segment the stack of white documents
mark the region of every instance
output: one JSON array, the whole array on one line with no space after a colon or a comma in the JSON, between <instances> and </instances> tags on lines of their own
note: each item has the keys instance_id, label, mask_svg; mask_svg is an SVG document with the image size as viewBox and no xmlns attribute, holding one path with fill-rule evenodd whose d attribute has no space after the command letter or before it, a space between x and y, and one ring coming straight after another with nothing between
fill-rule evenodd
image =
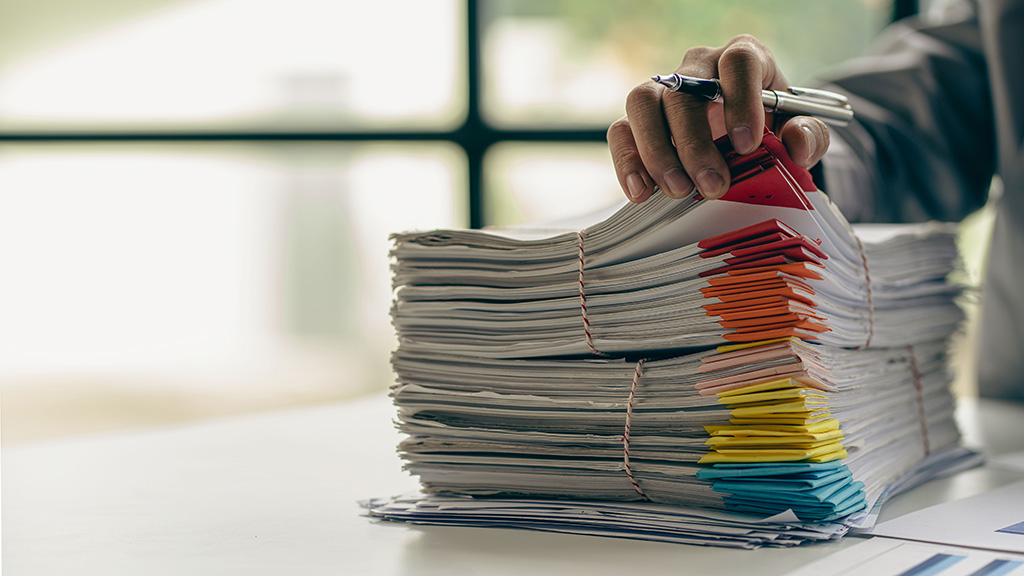
<instances>
[{"instance_id":1,"label":"stack of white documents","mask_svg":"<svg viewBox=\"0 0 1024 576\"><path fill-rule=\"evenodd\" d=\"M947 279L958 267L954 226L938 224L852 228L770 133L760 151L741 157L723 147L734 177L730 192L721 200L671 199L658 193L642 205L627 205L596 224L578 230L438 231L395 235L393 267L396 295L392 318L401 343L392 360L398 380L392 391L405 439L399 448L409 470L420 477L425 495L369 503L370 515L409 522L507 526L737 546L782 545L838 536L875 518L870 512L900 478L927 479L973 461L958 445L947 361L948 340L962 322L961 287Z\"/></svg>"}]
</instances>

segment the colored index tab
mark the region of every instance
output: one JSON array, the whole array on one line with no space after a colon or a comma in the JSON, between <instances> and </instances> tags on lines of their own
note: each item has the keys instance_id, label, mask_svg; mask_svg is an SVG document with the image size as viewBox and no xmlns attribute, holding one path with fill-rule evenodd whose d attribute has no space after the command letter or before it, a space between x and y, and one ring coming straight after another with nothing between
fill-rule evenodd
<instances>
[{"instance_id":1,"label":"colored index tab","mask_svg":"<svg viewBox=\"0 0 1024 576\"><path fill-rule=\"evenodd\" d=\"M698 247L710 250L774 233L781 233L793 237L801 236L797 231L777 219L773 218L759 223L704 239L698 242Z\"/></svg>"}]
</instances>

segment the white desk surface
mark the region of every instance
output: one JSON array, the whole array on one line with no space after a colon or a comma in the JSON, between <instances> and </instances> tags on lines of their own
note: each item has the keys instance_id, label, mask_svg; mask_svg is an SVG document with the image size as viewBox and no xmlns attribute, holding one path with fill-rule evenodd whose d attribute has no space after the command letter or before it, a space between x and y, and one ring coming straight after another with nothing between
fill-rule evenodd
<instances>
[{"instance_id":1,"label":"white desk surface","mask_svg":"<svg viewBox=\"0 0 1024 576\"><path fill-rule=\"evenodd\" d=\"M424 527L372 522L361 516L356 500L415 490L415 480L402 472L394 448L399 435L392 428L393 408L382 395L349 403L235 418L166 429L104 435L5 448L2 461L3 569L9 575L308 574L354 575L371 574L588 574L780 574L860 541L854 538L791 549L736 550L513 530ZM992 455L1024 450L1024 406L988 401L963 400L958 410L967 443ZM883 520L944 501L966 497L1024 478L1024 472L989 465L933 482L895 499L883 510Z\"/></svg>"}]
</instances>

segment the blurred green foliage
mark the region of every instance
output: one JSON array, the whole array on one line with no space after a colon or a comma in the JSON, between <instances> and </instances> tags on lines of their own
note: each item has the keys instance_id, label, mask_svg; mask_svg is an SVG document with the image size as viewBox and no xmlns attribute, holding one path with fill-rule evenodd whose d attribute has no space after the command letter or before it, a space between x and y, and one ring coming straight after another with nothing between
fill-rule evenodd
<instances>
[{"instance_id":1,"label":"blurred green foliage","mask_svg":"<svg viewBox=\"0 0 1024 576\"><path fill-rule=\"evenodd\" d=\"M502 17L559 20L572 35L571 47L582 52L600 51L614 54L641 74L665 73L676 68L688 48L696 46L720 46L740 32L752 34L769 46L790 82L807 82L820 70L862 53L891 17L892 2L887 0L610 0L493 0L482 3L485 20Z\"/></svg>"}]
</instances>

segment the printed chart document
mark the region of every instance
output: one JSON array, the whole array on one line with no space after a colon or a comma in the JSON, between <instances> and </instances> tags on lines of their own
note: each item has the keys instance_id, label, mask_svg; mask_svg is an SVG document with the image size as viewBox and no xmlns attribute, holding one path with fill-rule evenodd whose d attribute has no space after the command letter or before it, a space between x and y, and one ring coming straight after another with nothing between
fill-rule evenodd
<instances>
[{"instance_id":1,"label":"printed chart document","mask_svg":"<svg viewBox=\"0 0 1024 576\"><path fill-rule=\"evenodd\" d=\"M1024 553L1024 480L974 497L933 506L877 525L871 533L877 536L1013 552Z\"/></svg>"},{"instance_id":2,"label":"printed chart document","mask_svg":"<svg viewBox=\"0 0 1024 576\"><path fill-rule=\"evenodd\" d=\"M872 538L787 574L786 576L1024 576L1024 555L1004 553L928 543L911 542L881 538Z\"/></svg>"}]
</instances>

